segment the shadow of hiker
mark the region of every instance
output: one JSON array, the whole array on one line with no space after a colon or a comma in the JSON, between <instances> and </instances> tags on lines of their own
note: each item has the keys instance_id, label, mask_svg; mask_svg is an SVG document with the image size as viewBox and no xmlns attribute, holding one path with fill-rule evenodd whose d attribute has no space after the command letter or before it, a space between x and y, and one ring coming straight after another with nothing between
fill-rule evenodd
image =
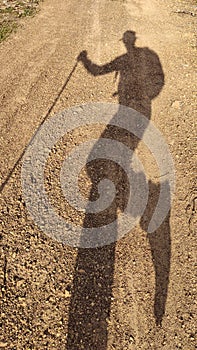
<instances>
[{"instance_id":1,"label":"shadow of hiker","mask_svg":"<svg viewBox=\"0 0 197 350\"><path fill-rule=\"evenodd\" d=\"M75 266L74 277L69 312L67 346L68 350L75 349L106 350L108 335L108 319L110 315L115 257L115 242L102 247L94 248L79 248ZM113 95L118 95L120 105L130 107L150 119L151 115L151 102L160 92L164 84L164 75L160 61L156 53L148 48L135 47L136 36L134 31L126 31L123 36L123 41L127 49L126 53L110 62L100 66L92 62L87 56L87 51L82 51L78 58L83 64L87 71L94 76L103 75L115 71L119 78L118 91ZM113 182L116 188L116 195L110 207L98 213L86 213L83 224L84 228L99 227L107 225L117 219L119 213L123 212L128 202L129 180L124 170L116 163L107 159L98 159L92 160L92 156L95 152L97 145L96 143L88 157L86 167L87 173L92 183L89 197L89 201L95 201L99 199L98 185L102 180L107 178ZM163 225L158 229L160 235L156 232L148 235L152 253L152 257L156 273L156 284L154 313L157 325L161 323L164 314L169 278L170 256L170 229L168 216L165 221L165 233L162 229ZM125 129L112 125L119 117L118 111L102 133L100 138L117 140L135 151L140 140ZM143 229L147 229L147 224L151 219L156 203L150 200L151 192L146 210L146 220L141 219L141 225ZM157 185L151 184L154 198L158 198L159 189ZM118 226L114 225L113 236L117 235ZM124 151L120 157L131 163L132 159L125 159ZM142 137L145 130L142 130Z\"/></svg>"}]
</instances>

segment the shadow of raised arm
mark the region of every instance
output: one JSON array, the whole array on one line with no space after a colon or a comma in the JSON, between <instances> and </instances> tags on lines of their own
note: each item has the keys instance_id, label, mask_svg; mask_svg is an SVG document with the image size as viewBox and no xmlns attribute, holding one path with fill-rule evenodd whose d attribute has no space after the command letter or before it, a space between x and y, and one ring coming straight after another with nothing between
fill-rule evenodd
<instances>
[{"instance_id":1,"label":"shadow of raised arm","mask_svg":"<svg viewBox=\"0 0 197 350\"><path fill-rule=\"evenodd\" d=\"M82 62L87 71L93 75L93 76L97 76L106 74L111 72L120 70L120 57L115 59L112 61L103 65L98 65L92 62L87 56L87 51L83 50L79 55L77 59Z\"/></svg>"}]
</instances>

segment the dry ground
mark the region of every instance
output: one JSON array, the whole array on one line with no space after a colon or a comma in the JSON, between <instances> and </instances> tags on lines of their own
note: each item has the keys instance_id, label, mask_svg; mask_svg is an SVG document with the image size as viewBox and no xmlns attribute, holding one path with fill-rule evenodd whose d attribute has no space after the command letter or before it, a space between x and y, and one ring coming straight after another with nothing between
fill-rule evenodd
<instances>
[{"instance_id":1,"label":"dry ground","mask_svg":"<svg viewBox=\"0 0 197 350\"><path fill-rule=\"evenodd\" d=\"M194 268L195 258L195 226L196 196L194 159L195 155L195 69L196 41L194 30L196 23L195 1L142 0L80 1L46 0L41 6L41 11L33 18L22 18L22 26L0 45L1 149L1 179L2 183L1 214L1 265L2 307L1 320L2 332L0 348L11 350L52 349L126 350L171 349L195 350L195 301L196 289ZM20 176L21 162L12 170L24 149L46 115L70 72L80 51L86 49L92 60L98 63L105 63L124 53L126 49L120 39L126 30L134 30L137 35L136 46L147 47L158 54L165 76L165 84L159 96L152 101L152 120L164 135L174 159L176 171L176 189L170 217L157 232L162 242L156 256L150 251L154 244L143 226L137 227L116 244L110 282L112 290L109 316L109 305L102 325L93 326L95 339L88 331L82 295L75 299L76 285L76 264L81 265L80 273L92 281L88 271L83 266L83 252L56 242L40 231L27 212L22 196ZM51 115L72 106L90 101L117 102L117 96L112 96L117 88L113 73L96 78L90 75L80 63L52 111ZM163 280L156 270L158 254L162 256L164 268L160 266L160 273L164 273L166 279L163 283L168 286L167 295L155 295L155 279ZM83 340L77 332L76 320L69 305L80 309L84 319ZM158 296L165 307L162 324L157 325L154 313L154 303ZM167 236L169 250L165 253L165 243L163 231ZM170 269L168 285L165 263ZM106 259L109 252L102 253ZM93 312L99 311L94 307Z\"/></svg>"},{"instance_id":2,"label":"dry ground","mask_svg":"<svg viewBox=\"0 0 197 350\"><path fill-rule=\"evenodd\" d=\"M39 8L38 6L39 2L39 0L24 0L20 1L12 0L1 0L0 3L0 42L4 40L9 36L12 31L16 30L16 29L20 22L20 19L27 16L32 16L36 13Z\"/></svg>"}]
</instances>

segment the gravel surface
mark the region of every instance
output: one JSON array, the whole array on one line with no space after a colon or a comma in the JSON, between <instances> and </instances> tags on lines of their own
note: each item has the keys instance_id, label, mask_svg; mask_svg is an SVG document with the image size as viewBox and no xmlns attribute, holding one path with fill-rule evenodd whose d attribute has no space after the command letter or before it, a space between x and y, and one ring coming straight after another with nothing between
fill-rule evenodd
<instances>
[{"instance_id":1,"label":"gravel surface","mask_svg":"<svg viewBox=\"0 0 197 350\"><path fill-rule=\"evenodd\" d=\"M40 6L41 10L31 19L21 18L22 25L0 44L0 76L1 130L0 138L1 180L1 253L0 257L1 271L1 327L0 348L11 350L45 349L54 350L72 349L107 350L167 350L171 349L194 350L196 325L196 285L195 266L196 244L196 211L195 152L196 101L195 97L196 39L195 35L196 21L194 1L143 0L111 1L45 0ZM137 38L136 46L151 56L159 57L161 83L156 97L143 100L149 103L142 106L139 101L140 88L128 105L139 110L143 107L146 114L163 134L173 157L176 170L176 189L171 210L161 227L152 234L147 234L147 226L158 198L160 188L158 166L143 142L135 141L135 148L143 164L149 180L149 199L147 208L139 224L118 242L102 248L92 249L78 249L64 245L49 237L37 227L28 212L22 195L21 182L21 154L46 116L51 116L73 106L89 102L106 102L115 103L126 96L122 93L119 78L114 72L100 76L90 75L90 68L79 62L61 96L57 97L76 63L76 58L82 50L87 50L89 59L100 66L125 54L126 49L121 39L127 30L135 30ZM54 147L46 164L45 181L46 190L55 209L62 217L85 223L78 213L72 211L62 199L56 175L62 161L61 147L66 147L67 153L89 137L115 137L133 147L129 135L101 125L98 129L85 127L70 133ZM91 170L83 169L79 178L79 186L84 196L90 197L92 177ZM119 172L110 165L110 169L121 192L123 183L117 181ZM142 84L144 69L137 73L133 70L131 77L137 77ZM103 164L98 163L96 175L100 174Z\"/></svg>"}]
</instances>

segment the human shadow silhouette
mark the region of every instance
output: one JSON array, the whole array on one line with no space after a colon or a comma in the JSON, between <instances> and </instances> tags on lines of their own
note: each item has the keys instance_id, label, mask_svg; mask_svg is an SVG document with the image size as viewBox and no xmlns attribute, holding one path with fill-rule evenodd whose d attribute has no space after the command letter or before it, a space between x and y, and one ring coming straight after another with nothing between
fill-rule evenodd
<instances>
[{"instance_id":1,"label":"human shadow silhouette","mask_svg":"<svg viewBox=\"0 0 197 350\"><path fill-rule=\"evenodd\" d=\"M69 312L67 345L67 349L107 350L108 322L112 299L112 292L116 244L112 243L106 246L95 248L79 248L75 268ZM121 105L130 107L150 119L151 115L151 102L160 92L164 84L164 75L160 61L156 53L148 48L135 47L136 33L132 31L126 31L122 39L128 52L103 65L97 65L88 58L86 51L82 51L78 57L88 72L94 76L102 75L113 72L119 77L118 90L113 95L118 95L121 112ZM98 213L86 213L83 224L84 228L91 227L100 227L116 220L120 212L123 212L128 202L129 180L124 170L116 163L107 159L92 160L92 155L96 152L96 144L89 155L86 167L87 172L92 184L89 196L89 201L95 201L99 198L98 185L104 178L112 180L116 188L116 195L110 207ZM170 259L170 230L169 215L166 219L165 232L162 231L163 224L159 229L159 236L156 232L148 235L156 274L154 315L156 320L156 324L161 324L164 313L169 279ZM119 117L118 111L102 133L101 138L117 140L135 151L140 140L135 136L125 129L112 125ZM150 187L148 204L145 212L146 216L141 218L141 227L146 230L157 202L149 199L155 192L154 198L158 198L159 189L158 185L149 183ZM114 227L113 237L117 234L118 227ZM162 260L159 258L162 249ZM121 156L124 160L124 151ZM145 130L142 130L142 137Z\"/></svg>"}]
</instances>

